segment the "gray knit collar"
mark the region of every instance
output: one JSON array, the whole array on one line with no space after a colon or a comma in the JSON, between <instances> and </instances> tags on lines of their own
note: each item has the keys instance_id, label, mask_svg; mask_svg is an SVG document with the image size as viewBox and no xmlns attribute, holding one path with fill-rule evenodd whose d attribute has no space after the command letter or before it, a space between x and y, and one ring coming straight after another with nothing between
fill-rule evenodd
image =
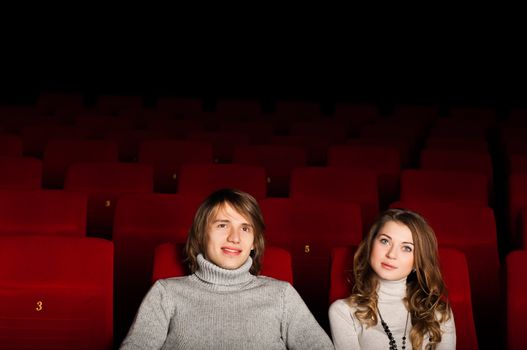
<instances>
[{"instance_id":1,"label":"gray knit collar","mask_svg":"<svg viewBox=\"0 0 527 350\"><path fill-rule=\"evenodd\" d=\"M245 263L237 269L232 270L224 269L205 259L201 253L197 257L198 269L194 274L201 280L212 285L227 286L232 286L244 284L252 280L256 277L249 272L253 262L250 255Z\"/></svg>"}]
</instances>

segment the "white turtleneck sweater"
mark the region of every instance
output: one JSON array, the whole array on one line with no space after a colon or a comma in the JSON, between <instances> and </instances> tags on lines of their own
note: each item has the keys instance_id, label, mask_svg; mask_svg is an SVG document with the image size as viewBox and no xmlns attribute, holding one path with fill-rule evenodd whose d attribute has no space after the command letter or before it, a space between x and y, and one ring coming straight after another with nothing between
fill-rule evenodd
<instances>
[{"instance_id":1,"label":"white turtleneck sweater","mask_svg":"<svg viewBox=\"0 0 527 350\"><path fill-rule=\"evenodd\" d=\"M127 336L121 345L122 349L334 349L330 339L316 321L299 295L289 283L262 276L253 276L249 271L252 264L251 257L237 270L226 270L206 260L203 256L199 254L198 261L199 269L190 276L160 280L155 283L144 299Z\"/></svg>"},{"instance_id":2,"label":"white turtleneck sweater","mask_svg":"<svg viewBox=\"0 0 527 350\"><path fill-rule=\"evenodd\" d=\"M370 350L389 349L389 339L384 330L379 319L376 325L368 328L359 321L355 315L356 308L350 306L346 300L341 299L336 301L330 306L329 315L332 337L336 350L343 349L355 349ZM380 280L378 291L378 307L394 338L398 349L402 349L402 338L404 334L405 324L407 317L407 310L403 302L406 292L406 278L398 281ZM449 320L441 324L442 340L436 350L452 350L456 348L456 335L453 315ZM406 335L406 349L412 349L409 335L412 325L409 317ZM428 344L428 338L424 337L423 348Z\"/></svg>"}]
</instances>

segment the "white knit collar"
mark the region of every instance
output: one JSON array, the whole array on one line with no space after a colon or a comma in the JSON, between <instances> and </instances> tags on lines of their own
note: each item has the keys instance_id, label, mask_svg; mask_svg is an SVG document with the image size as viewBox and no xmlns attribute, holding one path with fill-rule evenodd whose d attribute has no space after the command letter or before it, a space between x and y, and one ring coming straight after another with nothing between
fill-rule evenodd
<instances>
[{"instance_id":1,"label":"white knit collar","mask_svg":"<svg viewBox=\"0 0 527 350\"><path fill-rule=\"evenodd\" d=\"M378 292L379 298L385 299L395 299L399 300L406 297L406 284L407 280L406 277L400 280L393 281L381 279L379 277L379 283Z\"/></svg>"},{"instance_id":2,"label":"white knit collar","mask_svg":"<svg viewBox=\"0 0 527 350\"><path fill-rule=\"evenodd\" d=\"M252 265L252 258L249 256L247 260L243 265L236 269L232 270L225 269L220 267L204 258L202 254L197 255L197 262L199 267L195 274L199 279L212 285L225 286L233 286L247 283L248 282L255 278L249 271Z\"/></svg>"}]
</instances>

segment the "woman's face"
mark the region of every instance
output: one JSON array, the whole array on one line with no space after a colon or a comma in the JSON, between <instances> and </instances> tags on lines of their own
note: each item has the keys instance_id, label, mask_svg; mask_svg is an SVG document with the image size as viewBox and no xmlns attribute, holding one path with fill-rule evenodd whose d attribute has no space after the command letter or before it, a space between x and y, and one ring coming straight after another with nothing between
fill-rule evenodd
<instances>
[{"instance_id":1,"label":"woman's face","mask_svg":"<svg viewBox=\"0 0 527 350\"><path fill-rule=\"evenodd\" d=\"M370 257L370 265L379 278L392 281L400 280L407 277L412 271L414 264L414 245L411 230L405 225L396 221L389 221L382 226L374 240Z\"/></svg>"},{"instance_id":2,"label":"woman's face","mask_svg":"<svg viewBox=\"0 0 527 350\"><path fill-rule=\"evenodd\" d=\"M254 247L254 226L231 206L226 203L218 208L215 214L211 217L207 226L206 239L206 259L224 269L237 269L247 261L251 251Z\"/></svg>"}]
</instances>

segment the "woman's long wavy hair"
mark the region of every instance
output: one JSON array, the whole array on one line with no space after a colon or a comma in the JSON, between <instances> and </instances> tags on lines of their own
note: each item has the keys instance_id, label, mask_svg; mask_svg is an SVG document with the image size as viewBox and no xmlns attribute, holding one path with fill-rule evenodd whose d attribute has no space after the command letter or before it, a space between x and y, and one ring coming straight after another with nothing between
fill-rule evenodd
<instances>
[{"instance_id":1,"label":"woman's long wavy hair","mask_svg":"<svg viewBox=\"0 0 527 350\"><path fill-rule=\"evenodd\" d=\"M265 242L264 238L265 226L263 218L258 203L250 194L234 189L220 189L207 197L202 203L195 214L194 219L188 234L185 248L187 264L191 273L195 272L198 268L197 257L200 253L204 254L206 251L207 237L206 232L211 219L223 205L228 204L253 225L254 231L254 248L251 252L252 264L250 272L255 275L259 274L261 267L261 259L263 255L265 247Z\"/></svg>"},{"instance_id":2,"label":"woman's long wavy hair","mask_svg":"<svg viewBox=\"0 0 527 350\"><path fill-rule=\"evenodd\" d=\"M403 224L409 228L412 234L414 246L414 269L407 278L407 292L404 301L410 313L412 326L410 333L410 338L413 349L421 349L425 335L430 339L427 349L435 349L442 338L440 324L451 317L451 311L447 299L447 291L439 268L437 239L434 232L423 217L412 211L400 209L389 209L381 214L359 246L354 258L354 269L353 273L354 287L348 302L357 308L355 315L360 321L368 327L376 325L378 321L377 305L378 297L377 293L378 279L370 264L370 258L374 242L381 228L388 222L392 221Z\"/></svg>"}]
</instances>

